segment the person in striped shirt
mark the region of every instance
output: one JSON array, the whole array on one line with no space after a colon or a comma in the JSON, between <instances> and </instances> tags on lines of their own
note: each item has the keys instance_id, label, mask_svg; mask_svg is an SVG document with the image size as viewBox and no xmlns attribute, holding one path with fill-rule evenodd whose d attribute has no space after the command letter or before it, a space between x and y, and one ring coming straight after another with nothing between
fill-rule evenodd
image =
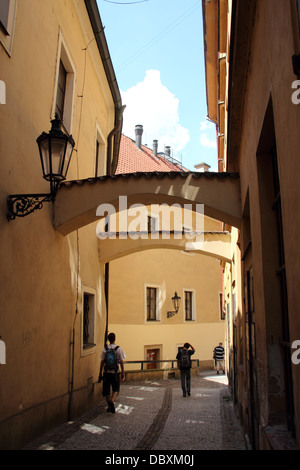
<instances>
[{"instance_id":1,"label":"person in striped shirt","mask_svg":"<svg viewBox=\"0 0 300 470\"><path fill-rule=\"evenodd\" d=\"M214 357L216 366L217 373L218 375L221 367L222 370L224 375L225 373L225 360L224 362L225 351L222 345L222 342L220 342L219 345L214 348L213 357Z\"/></svg>"}]
</instances>

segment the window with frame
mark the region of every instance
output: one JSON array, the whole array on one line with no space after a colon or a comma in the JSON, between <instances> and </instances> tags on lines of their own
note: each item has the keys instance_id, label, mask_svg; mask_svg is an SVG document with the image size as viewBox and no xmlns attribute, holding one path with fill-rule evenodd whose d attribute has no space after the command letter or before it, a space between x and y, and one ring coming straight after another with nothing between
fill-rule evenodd
<instances>
[{"instance_id":1,"label":"window with frame","mask_svg":"<svg viewBox=\"0 0 300 470\"><path fill-rule=\"evenodd\" d=\"M82 337L83 349L91 348L91 347L95 346L94 330L95 330L94 326L95 316L95 294L88 292L83 292L83 304L82 333Z\"/></svg>"},{"instance_id":2,"label":"window with frame","mask_svg":"<svg viewBox=\"0 0 300 470\"><path fill-rule=\"evenodd\" d=\"M219 295L219 308L220 318L221 320L225 320L226 315L225 310L225 306L223 304L223 293L220 292Z\"/></svg>"},{"instance_id":3,"label":"window with frame","mask_svg":"<svg viewBox=\"0 0 300 470\"><path fill-rule=\"evenodd\" d=\"M100 157L100 144L98 139L96 139L96 144L95 161L95 177L99 176L98 175L98 169Z\"/></svg>"},{"instance_id":4,"label":"window with frame","mask_svg":"<svg viewBox=\"0 0 300 470\"><path fill-rule=\"evenodd\" d=\"M194 292L192 291L186 291L184 292L185 306L185 321L193 321L194 319L194 306L193 308L194 302Z\"/></svg>"},{"instance_id":5,"label":"window with frame","mask_svg":"<svg viewBox=\"0 0 300 470\"><path fill-rule=\"evenodd\" d=\"M1 0L0 5L0 20L1 26L4 31L5 35L9 35L8 29L9 25L9 12L10 4L11 4L10 0Z\"/></svg>"},{"instance_id":6,"label":"window with frame","mask_svg":"<svg viewBox=\"0 0 300 470\"><path fill-rule=\"evenodd\" d=\"M75 68L72 60L62 36L59 37L59 50L57 66L57 77L53 110L53 114L58 114L67 133L71 133L73 110L75 83Z\"/></svg>"},{"instance_id":7,"label":"window with frame","mask_svg":"<svg viewBox=\"0 0 300 470\"><path fill-rule=\"evenodd\" d=\"M95 155L95 172L94 170L95 177L101 176L105 174L106 169L105 168L105 160L106 162L105 153L105 147L104 140L101 135L98 127L97 126L96 134Z\"/></svg>"},{"instance_id":8,"label":"window with frame","mask_svg":"<svg viewBox=\"0 0 300 470\"><path fill-rule=\"evenodd\" d=\"M158 289L155 287L147 287L146 289L147 303L147 321L155 321L158 319L157 302Z\"/></svg>"},{"instance_id":9,"label":"window with frame","mask_svg":"<svg viewBox=\"0 0 300 470\"><path fill-rule=\"evenodd\" d=\"M9 55L11 55L15 24L17 5L17 0L0 0L0 41L6 50Z\"/></svg>"},{"instance_id":10,"label":"window with frame","mask_svg":"<svg viewBox=\"0 0 300 470\"><path fill-rule=\"evenodd\" d=\"M155 234L156 231L157 233L158 227L158 219L159 218L148 215L147 218L147 230L149 234Z\"/></svg>"},{"instance_id":11,"label":"window with frame","mask_svg":"<svg viewBox=\"0 0 300 470\"><path fill-rule=\"evenodd\" d=\"M60 59L59 70L57 88L56 104L55 111L59 118L63 121L64 107L65 99L66 87L67 73L62 61Z\"/></svg>"}]
</instances>

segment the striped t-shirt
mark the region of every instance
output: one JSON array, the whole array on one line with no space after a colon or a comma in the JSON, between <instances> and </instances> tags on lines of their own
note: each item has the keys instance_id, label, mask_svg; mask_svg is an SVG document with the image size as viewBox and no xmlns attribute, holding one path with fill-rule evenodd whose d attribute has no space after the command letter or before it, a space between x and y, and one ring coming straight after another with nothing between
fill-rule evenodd
<instances>
[{"instance_id":1,"label":"striped t-shirt","mask_svg":"<svg viewBox=\"0 0 300 470\"><path fill-rule=\"evenodd\" d=\"M223 360L224 358L224 348L221 346L217 346L216 348L215 346L214 352L214 356L216 360Z\"/></svg>"}]
</instances>

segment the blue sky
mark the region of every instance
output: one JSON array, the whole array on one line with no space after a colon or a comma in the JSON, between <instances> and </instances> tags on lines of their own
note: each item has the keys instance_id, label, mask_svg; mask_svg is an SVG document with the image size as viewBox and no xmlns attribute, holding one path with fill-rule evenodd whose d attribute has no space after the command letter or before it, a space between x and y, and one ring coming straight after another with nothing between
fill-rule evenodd
<instances>
[{"instance_id":1,"label":"blue sky","mask_svg":"<svg viewBox=\"0 0 300 470\"><path fill-rule=\"evenodd\" d=\"M215 126L206 119L207 113L203 43L202 0L97 0L100 13L109 49L125 109L124 116L123 133L128 136L134 138L134 128L136 124L142 124L144 128L143 143L152 148L153 139L158 139L159 151L163 151L165 145L170 145L174 153L190 171L195 171L194 165L204 161L211 166L211 171L217 171L216 136Z\"/></svg>"}]
</instances>

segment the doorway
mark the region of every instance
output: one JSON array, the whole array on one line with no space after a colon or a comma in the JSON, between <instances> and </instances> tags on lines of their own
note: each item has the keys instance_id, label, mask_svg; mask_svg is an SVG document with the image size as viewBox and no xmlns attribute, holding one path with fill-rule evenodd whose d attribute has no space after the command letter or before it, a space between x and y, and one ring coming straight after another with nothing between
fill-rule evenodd
<instances>
[{"instance_id":1,"label":"doorway","mask_svg":"<svg viewBox=\"0 0 300 470\"><path fill-rule=\"evenodd\" d=\"M146 366L147 369L155 369L159 368L159 364L160 363L156 362L160 360L160 348L146 347L146 359L147 361L151 361L151 363L147 363Z\"/></svg>"},{"instance_id":2,"label":"doorway","mask_svg":"<svg viewBox=\"0 0 300 470\"><path fill-rule=\"evenodd\" d=\"M269 383L268 397L269 425L285 424L288 430L294 435L294 408L293 385L290 352L290 336L288 303L285 262L285 249L284 245L280 179L280 174L278 162L272 99L270 99L264 121L257 153L257 167L259 191L259 199L261 215L261 231L263 276L265 307L266 335L267 340ZM277 372L279 365L282 373L278 383L274 383L274 377L278 377ZM280 395L276 390L282 390L285 392Z\"/></svg>"}]
</instances>

